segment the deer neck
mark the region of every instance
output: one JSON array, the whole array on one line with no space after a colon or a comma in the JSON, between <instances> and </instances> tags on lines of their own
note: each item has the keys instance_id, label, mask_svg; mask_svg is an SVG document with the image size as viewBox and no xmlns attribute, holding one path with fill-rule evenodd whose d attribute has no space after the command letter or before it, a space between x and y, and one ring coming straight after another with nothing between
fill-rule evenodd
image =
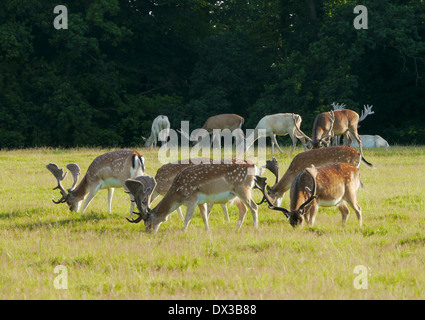
<instances>
[{"instance_id":1,"label":"deer neck","mask_svg":"<svg viewBox=\"0 0 425 320\"><path fill-rule=\"evenodd\" d=\"M181 204L176 198L174 195L170 194L167 193L154 209L152 209L153 219L159 222L161 222L166 221L169 215L176 210Z\"/></svg>"},{"instance_id":2,"label":"deer neck","mask_svg":"<svg viewBox=\"0 0 425 320\"><path fill-rule=\"evenodd\" d=\"M88 194L89 190L87 180L87 176L85 175L78 185L71 191L69 192L72 193L75 198L79 198L84 199L87 194Z\"/></svg>"}]
</instances>

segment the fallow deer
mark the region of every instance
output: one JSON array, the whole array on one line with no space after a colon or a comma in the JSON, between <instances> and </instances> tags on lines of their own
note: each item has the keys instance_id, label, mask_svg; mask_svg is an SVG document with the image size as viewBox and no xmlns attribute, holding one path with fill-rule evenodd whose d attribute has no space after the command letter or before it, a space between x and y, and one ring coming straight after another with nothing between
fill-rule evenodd
<instances>
[{"instance_id":1,"label":"fallow deer","mask_svg":"<svg viewBox=\"0 0 425 320\"><path fill-rule=\"evenodd\" d=\"M345 225L349 212L348 204L353 208L357 216L360 226L362 226L362 215L361 208L357 202L357 191L361 185L359 169L351 163L333 163L320 167L310 166L297 175L291 186L290 197L291 202L290 206L290 210L283 208L274 206L268 196L265 190L266 182L266 178L256 177L256 187L260 189L269 205L270 209L282 211L289 220L290 224L294 227L302 225L306 221L308 225L313 226L318 210L319 206L326 207L337 206L342 215L342 224Z\"/></svg>"},{"instance_id":2,"label":"fallow deer","mask_svg":"<svg viewBox=\"0 0 425 320\"><path fill-rule=\"evenodd\" d=\"M168 117L164 115L159 115L153 120L151 128L151 134L148 139L142 136L142 137L145 141L145 145L143 146L146 148L150 148L152 147L156 148L158 140L158 139L164 143L167 139L169 135L170 125L170 123Z\"/></svg>"},{"instance_id":3,"label":"fallow deer","mask_svg":"<svg viewBox=\"0 0 425 320\"><path fill-rule=\"evenodd\" d=\"M279 198L280 200L290 188L292 183L296 176L306 168L313 164L317 167L336 162L350 163L359 168L361 161L365 162L368 166L373 167L373 165L366 160L360 153L358 150L344 146L331 146L333 147L318 149L314 149L300 153L294 157L287 170L279 181L279 165L274 157L272 161L268 160L265 167L270 170L274 175L276 179L276 183L267 190L269 198L274 204Z\"/></svg>"},{"instance_id":4,"label":"fallow deer","mask_svg":"<svg viewBox=\"0 0 425 320\"><path fill-rule=\"evenodd\" d=\"M152 187L146 187L139 181L132 179L126 180L126 185L132 194L140 212L136 214L140 216L134 220L127 219L129 222L136 223L144 220L147 232L157 232L161 223L167 220L170 214L183 204L187 207L184 226L184 230L187 230L189 224L196 206L200 204L201 213L206 229L209 229L207 213L206 212L206 203L225 203L237 197L240 201L237 204L239 211L239 217L236 230L240 229L248 207L253 215L254 228L258 228L258 207L251 197L251 191L254 184L254 179L256 172L256 166L249 161L233 159L232 161L225 160L217 164L211 163L207 163L190 166L180 171L175 178L170 188L162 200L152 209L147 206L143 206L142 201L147 201L148 197L153 191Z\"/></svg>"},{"instance_id":5,"label":"fallow deer","mask_svg":"<svg viewBox=\"0 0 425 320\"><path fill-rule=\"evenodd\" d=\"M187 161L178 161L166 164L165 164L157 170L155 177L156 187L153 192L151 198L153 202L159 195L165 196L172 184L174 179L179 172L187 167L202 163L208 163L213 160L206 158L198 158L196 159L190 159ZM224 214L226 221L230 221L229 220L228 212L226 204L221 204ZM208 203L207 208L208 216L211 211L212 205ZM179 215L183 220L184 218L180 208L178 208Z\"/></svg>"},{"instance_id":6,"label":"fallow deer","mask_svg":"<svg viewBox=\"0 0 425 320\"><path fill-rule=\"evenodd\" d=\"M277 114L269 115L262 118L258 123L254 131L254 136L252 142L250 141L245 150L248 150L261 135L259 130L265 130L265 136L270 137L271 141L271 152L274 153L274 147L275 143L280 152L283 153L276 139L276 135L280 136L289 135L292 141L292 148L291 152L292 154L297 143L297 138L301 141L306 149L306 143L305 138L310 139L301 131L300 127L302 120L301 116L297 114L289 113L279 113Z\"/></svg>"},{"instance_id":7,"label":"fallow deer","mask_svg":"<svg viewBox=\"0 0 425 320\"><path fill-rule=\"evenodd\" d=\"M59 169L57 165L53 163L49 163L46 167L55 177L58 184L54 189L59 189L62 196L58 201L53 200L54 204L67 203L71 211L79 211L83 200L85 200L81 212L83 213L94 197L99 189L108 189L108 212L111 213L111 206L114 188L124 187L126 191L125 180L143 175L145 170L144 159L137 151L127 150L116 150L96 157L90 165L85 175L78 185L77 184L80 173L80 169L78 165L74 163L70 163L66 167L71 173L74 179L72 187L66 190L61 183L65 178L68 172L63 173L63 169ZM130 213L133 212L134 204L131 205Z\"/></svg>"},{"instance_id":8,"label":"fallow deer","mask_svg":"<svg viewBox=\"0 0 425 320\"><path fill-rule=\"evenodd\" d=\"M351 141L350 133L358 143L360 152L363 156L361 139L357 130L360 117L355 111L347 109L340 110L321 113L317 116L313 125L312 136L311 142L313 149L319 148L323 146L328 147L332 137L343 135L345 140Z\"/></svg>"},{"instance_id":9,"label":"fallow deer","mask_svg":"<svg viewBox=\"0 0 425 320\"><path fill-rule=\"evenodd\" d=\"M362 142L363 149L364 148L371 148L390 147L388 142L385 139L378 135L360 135ZM358 144L354 140L352 147L354 148L358 147ZM344 140L344 145L348 145L348 142Z\"/></svg>"},{"instance_id":10,"label":"fallow deer","mask_svg":"<svg viewBox=\"0 0 425 320\"><path fill-rule=\"evenodd\" d=\"M235 114L221 114L209 117L204 123L201 129L204 130L205 135L200 136L203 138L208 133L209 135L213 134L213 136L210 142L213 143L214 139L214 129L217 129L222 131L226 129L230 130L232 132L237 129L241 129L242 125L243 125L245 120L242 116ZM181 134L187 139L191 141L196 141L196 138L193 133L190 137L185 131L176 130ZM241 131L242 138L244 138L242 133Z\"/></svg>"}]
</instances>

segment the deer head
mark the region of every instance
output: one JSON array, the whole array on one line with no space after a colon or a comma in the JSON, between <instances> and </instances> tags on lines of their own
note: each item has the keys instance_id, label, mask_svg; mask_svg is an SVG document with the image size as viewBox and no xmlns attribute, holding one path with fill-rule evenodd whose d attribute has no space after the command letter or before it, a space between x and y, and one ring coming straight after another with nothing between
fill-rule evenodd
<instances>
[{"instance_id":1,"label":"deer head","mask_svg":"<svg viewBox=\"0 0 425 320\"><path fill-rule=\"evenodd\" d=\"M310 204L316 197L316 180L317 172L316 168L312 165L311 167L304 169L311 177L313 181L313 185L312 189L305 187L305 191L311 195L296 209L291 211L284 208L273 205L272 201L265 190L266 186L266 182L267 178L263 177L256 177L255 182L255 188L258 188L263 194L264 198L267 202L270 209L280 211L289 219L289 223L294 227L298 226L303 224L304 220L304 215L306 206Z\"/></svg>"},{"instance_id":2,"label":"deer head","mask_svg":"<svg viewBox=\"0 0 425 320\"><path fill-rule=\"evenodd\" d=\"M335 115L333 110L329 111L329 112L319 115L321 123L320 124L315 122L314 127L315 127L319 124L322 128L328 127L329 128L327 132L321 136L315 137L315 134L313 134L313 139L312 143L313 149L315 149L323 147L329 147L331 140L330 140L334 135L333 128L335 120ZM313 127L313 131L316 129L314 128Z\"/></svg>"},{"instance_id":3,"label":"deer head","mask_svg":"<svg viewBox=\"0 0 425 320\"><path fill-rule=\"evenodd\" d=\"M73 192L78 181L80 173L80 169L78 165L74 163L69 163L66 167L71 173L73 177L74 181L72 187L66 190L61 183L67 176L67 172L63 173L63 169L59 169L57 165L53 163L49 163L46 167L54 176L59 184L52 190L60 189L59 190L62 196L58 201L52 200L55 204L67 203L71 211L78 211L79 206L80 206L83 199L75 196Z\"/></svg>"},{"instance_id":4,"label":"deer head","mask_svg":"<svg viewBox=\"0 0 425 320\"><path fill-rule=\"evenodd\" d=\"M142 219L145 223L145 225L148 232L151 229L152 223L151 215L152 211L150 207L151 197L157 185L156 181L153 177L147 176L140 176L133 179L128 179L124 182L127 188L133 197L138 209L141 212L132 212L138 216L138 218L131 220L126 218L129 222L134 223L139 223Z\"/></svg>"}]
</instances>

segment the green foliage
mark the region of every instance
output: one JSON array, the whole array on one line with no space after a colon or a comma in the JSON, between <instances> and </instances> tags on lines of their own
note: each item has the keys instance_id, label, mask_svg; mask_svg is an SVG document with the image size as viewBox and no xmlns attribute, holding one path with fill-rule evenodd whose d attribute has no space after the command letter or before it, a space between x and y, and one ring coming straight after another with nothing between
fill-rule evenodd
<instances>
[{"instance_id":1,"label":"green foliage","mask_svg":"<svg viewBox=\"0 0 425 320\"><path fill-rule=\"evenodd\" d=\"M358 112L364 104L374 104L375 114L362 123L360 133L381 135L392 143L424 143L425 59L425 2L416 0L404 1L391 0L364 1L369 13L369 30L356 30L353 26L355 1L310 0L306 1L215 1L207 0L115 1L97 0L88 2L79 0L64 3L68 9L68 30L56 30L53 26L55 1L6 0L0 3L0 148L16 148L36 146L104 146L137 145L142 142L140 135L148 136L152 120L159 114L166 114L175 128L179 128L181 120L191 120L191 128L200 127L208 116L223 113L238 113L246 118L245 126L252 129L265 114L280 112L295 112L303 116L303 128L308 134L316 114L330 109L331 102L341 102Z\"/></svg>"}]
</instances>

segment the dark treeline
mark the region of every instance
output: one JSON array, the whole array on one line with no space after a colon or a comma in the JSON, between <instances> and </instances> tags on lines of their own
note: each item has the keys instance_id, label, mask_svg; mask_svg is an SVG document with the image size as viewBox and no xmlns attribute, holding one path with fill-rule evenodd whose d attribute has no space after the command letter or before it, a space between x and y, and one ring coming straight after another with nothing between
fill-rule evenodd
<instances>
[{"instance_id":1,"label":"dark treeline","mask_svg":"<svg viewBox=\"0 0 425 320\"><path fill-rule=\"evenodd\" d=\"M365 104L374 105L375 114L366 119L359 130L361 134L379 134L392 143L425 143L425 2L421 0L385 0L361 1L368 9L368 30L355 30L353 10L358 1L327 0L223 1L199 0L93 0L62 1L68 10L68 30L56 30L53 25L55 2L42 0L2 0L0 4L0 148L12 148L46 146L133 146L142 144L141 135L149 136L151 121L159 114L168 115L173 128L180 128L180 120L189 120L191 129L199 128L208 116L224 113L237 113L246 118L245 128L253 128L263 115L281 112L295 112L303 117L302 130L310 136L313 119L320 112L331 110L331 102L345 103L347 107L360 112Z\"/></svg>"}]
</instances>

